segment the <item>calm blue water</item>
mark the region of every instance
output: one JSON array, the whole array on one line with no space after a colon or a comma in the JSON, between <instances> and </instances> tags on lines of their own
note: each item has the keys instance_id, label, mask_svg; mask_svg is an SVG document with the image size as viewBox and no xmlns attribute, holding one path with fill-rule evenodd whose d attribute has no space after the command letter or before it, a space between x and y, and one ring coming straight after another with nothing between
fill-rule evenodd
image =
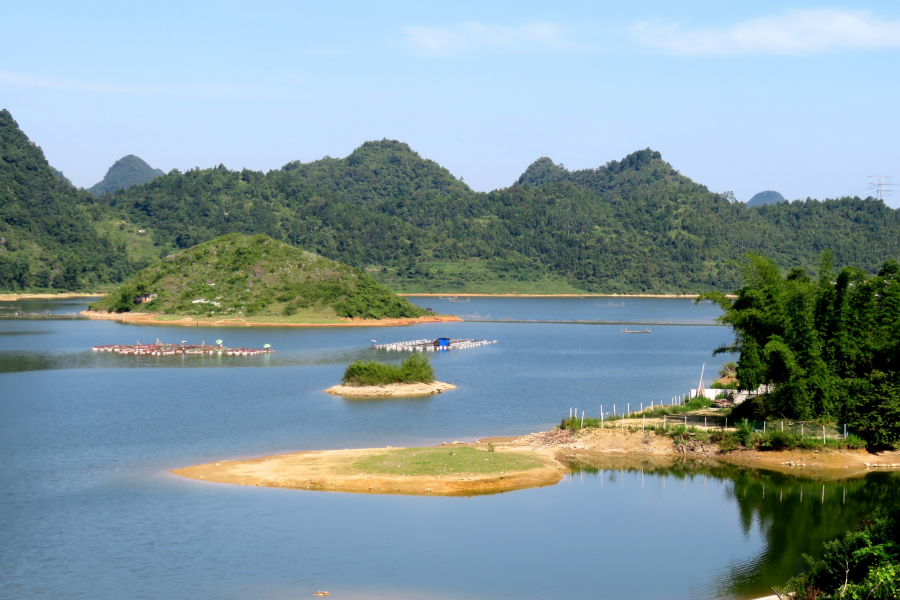
<instances>
[{"instance_id":1,"label":"calm blue water","mask_svg":"<svg viewBox=\"0 0 900 600\"><path fill-rule=\"evenodd\" d=\"M824 486L733 470L683 472L672 470L581 472L557 486L476 498L443 498L371 496L228 486L181 479L167 470L213 460L312 449L428 444L547 429L573 406L596 413L601 403L664 401L696 385L701 363L713 369L729 357L710 357L711 350L730 341L729 329L705 326L654 326L652 335L622 335L616 325L472 322L397 328L178 328L61 320L0 320L0 541L0 598L289 599L326 589L336 598L597 598L710 598L760 595L796 568L800 551L812 552L867 508L897 494L896 477ZM499 340L496 345L432 356L438 378L458 384L459 389L427 398L350 401L324 394L353 358L398 358L398 354L368 349L371 339L386 342L446 335ZM279 352L265 357L122 357L90 352L90 345L158 339L259 347L268 342ZM540 314L540 305L508 298L496 305L505 313ZM657 306L678 320L690 320L699 308L679 299L680 307Z\"/></svg>"},{"instance_id":2,"label":"calm blue water","mask_svg":"<svg viewBox=\"0 0 900 600\"><path fill-rule=\"evenodd\" d=\"M647 298L597 297L516 298L464 296L408 297L409 300L423 307L428 307L441 314L451 314L471 320L511 321L632 323L649 324L659 323L678 324L715 324L715 320L721 313L720 309L707 300L696 305L694 300L686 298L670 299Z\"/></svg>"}]
</instances>

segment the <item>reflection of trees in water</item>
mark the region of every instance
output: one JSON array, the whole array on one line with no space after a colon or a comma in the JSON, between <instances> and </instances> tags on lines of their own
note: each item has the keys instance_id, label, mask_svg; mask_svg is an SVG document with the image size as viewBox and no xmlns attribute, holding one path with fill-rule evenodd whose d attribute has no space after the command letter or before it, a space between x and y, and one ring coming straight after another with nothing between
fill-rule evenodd
<instances>
[{"instance_id":1,"label":"reflection of trees in water","mask_svg":"<svg viewBox=\"0 0 900 600\"><path fill-rule=\"evenodd\" d=\"M802 569L801 554L821 555L823 543L844 534L862 517L876 508L900 505L900 473L872 472L863 477L825 482L818 479L724 465L712 467L700 464L678 463L672 466L659 466L650 461L615 461L611 463L601 459L603 465L581 462L571 465L587 474L596 473L601 469L618 469L668 476L677 479L692 479L700 475L732 483L726 489L726 497L736 502L742 530L748 537L756 525L763 540L763 547L757 555L732 565L720 579L716 597L751 597L764 595L773 585L780 585ZM617 475L614 470L607 472L611 480Z\"/></svg>"},{"instance_id":2,"label":"reflection of trees in water","mask_svg":"<svg viewBox=\"0 0 900 600\"><path fill-rule=\"evenodd\" d=\"M739 595L766 590L773 585L781 584L802 569L801 555L805 553L820 557L823 543L841 535L854 526L859 519L876 508L900 504L900 478L897 474L880 472L870 473L863 477L838 481L824 482L813 479L801 479L768 471L740 470L731 476L734 486L729 493L737 501L742 527L748 535L756 521L765 543L758 557L733 566L724 581L723 594Z\"/></svg>"}]
</instances>

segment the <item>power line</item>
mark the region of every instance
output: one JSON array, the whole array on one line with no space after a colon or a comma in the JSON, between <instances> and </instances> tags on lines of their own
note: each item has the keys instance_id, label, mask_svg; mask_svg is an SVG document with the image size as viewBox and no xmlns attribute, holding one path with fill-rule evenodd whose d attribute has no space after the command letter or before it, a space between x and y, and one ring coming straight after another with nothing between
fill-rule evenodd
<instances>
[{"instance_id":1,"label":"power line","mask_svg":"<svg viewBox=\"0 0 900 600\"><path fill-rule=\"evenodd\" d=\"M892 194L892 190L884 188L897 185L892 183L892 177L883 175L872 175L868 177L872 180L869 183L868 189L872 189L876 190L875 198L883 202L886 197L890 197Z\"/></svg>"}]
</instances>

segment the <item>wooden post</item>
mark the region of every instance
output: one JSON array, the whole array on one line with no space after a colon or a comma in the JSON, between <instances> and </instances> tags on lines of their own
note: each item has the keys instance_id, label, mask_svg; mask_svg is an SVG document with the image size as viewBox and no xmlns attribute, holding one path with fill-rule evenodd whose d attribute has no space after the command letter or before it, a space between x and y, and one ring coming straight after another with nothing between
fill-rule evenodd
<instances>
[{"instance_id":1,"label":"wooden post","mask_svg":"<svg viewBox=\"0 0 900 600\"><path fill-rule=\"evenodd\" d=\"M581 423L581 427L583 428L584 416L584 410L582 413Z\"/></svg>"},{"instance_id":2,"label":"wooden post","mask_svg":"<svg viewBox=\"0 0 900 600\"><path fill-rule=\"evenodd\" d=\"M645 423L646 415L644 414L642 414L642 432L644 432L645 428Z\"/></svg>"},{"instance_id":3,"label":"wooden post","mask_svg":"<svg viewBox=\"0 0 900 600\"><path fill-rule=\"evenodd\" d=\"M613 411L615 417L616 415L616 406L614 402L613 409L614 409Z\"/></svg>"},{"instance_id":4,"label":"wooden post","mask_svg":"<svg viewBox=\"0 0 900 600\"><path fill-rule=\"evenodd\" d=\"M825 428L824 424L822 428L823 434L823 445L827 444L826 443L826 435ZM823 488L824 490L824 487Z\"/></svg>"},{"instance_id":5,"label":"wooden post","mask_svg":"<svg viewBox=\"0 0 900 600\"><path fill-rule=\"evenodd\" d=\"M603 407L601 404L600 408L601 408L600 414L601 412L601 430L603 427L603 423L604 419L603 412Z\"/></svg>"}]
</instances>

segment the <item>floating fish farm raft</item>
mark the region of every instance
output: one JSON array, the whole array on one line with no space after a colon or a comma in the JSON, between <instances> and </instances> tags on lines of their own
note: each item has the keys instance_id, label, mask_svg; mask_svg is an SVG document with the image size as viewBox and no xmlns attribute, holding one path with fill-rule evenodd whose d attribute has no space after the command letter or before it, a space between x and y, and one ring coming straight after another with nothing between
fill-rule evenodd
<instances>
[{"instance_id":1,"label":"floating fish farm raft","mask_svg":"<svg viewBox=\"0 0 900 600\"><path fill-rule=\"evenodd\" d=\"M148 344L137 343L133 345L116 344L97 346L93 346L92 350L96 352L111 352L123 355L160 356L181 355L193 354L198 355L254 356L275 352L267 346L261 349L247 348L231 348L225 347L219 343L215 345L189 345L184 343L180 344L169 344L161 343L158 339L156 343Z\"/></svg>"},{"instance_id":2,"label":"floating fish farm raft","mask_svg":"<svg viewBox=\"0 0 900 600\"><path fill-rule=\"evenodd\" d=\"M455 349L473 348L485 345L497 343L497 341L462 339L439 338L434 340L425 339L385 344L373 344L372 348L388 350L411 351L441 351Z\"/></svg>"}]
</instances>

